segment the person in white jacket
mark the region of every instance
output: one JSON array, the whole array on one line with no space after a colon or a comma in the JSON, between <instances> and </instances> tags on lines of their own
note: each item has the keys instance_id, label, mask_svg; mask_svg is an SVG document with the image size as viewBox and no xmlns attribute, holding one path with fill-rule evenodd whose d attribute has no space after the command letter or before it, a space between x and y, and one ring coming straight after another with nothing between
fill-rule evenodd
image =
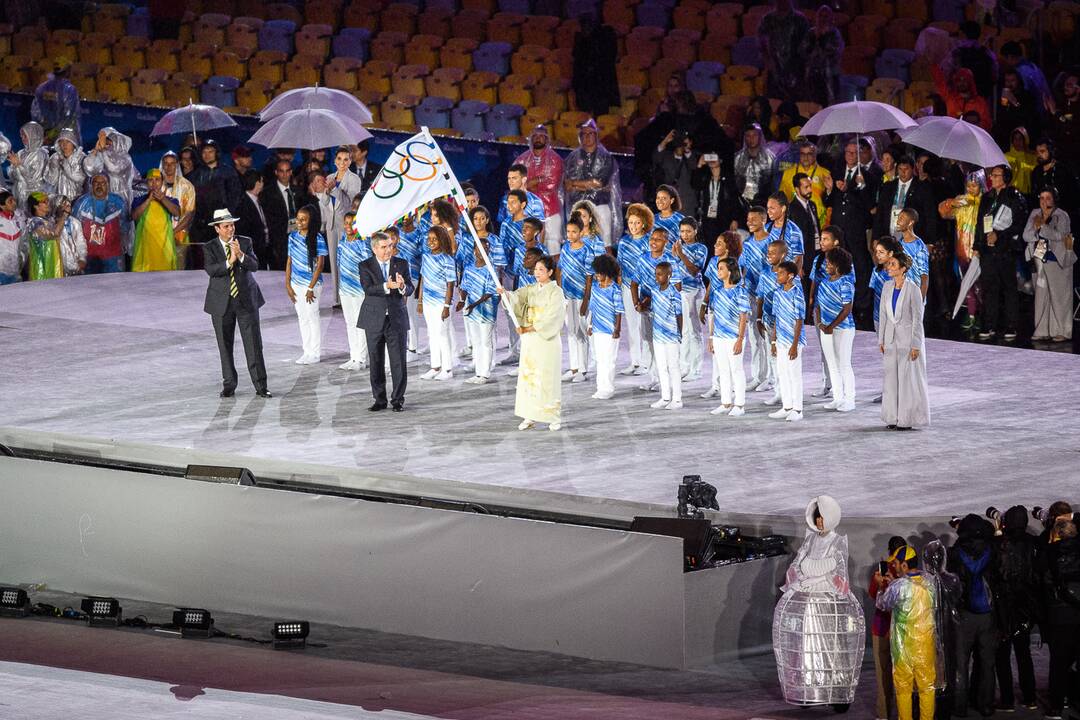
<instances>
[{"instance_id":1,"label":"person in white jacket","mask_svg":"<svg viewBox=\"0 0 1080 720\"><path fill-rule=\"evenodd\" d=\"M48 150L43 146L44 138L44 129L36 122L31 121L23 125L20 130L20 137L24 147L17 152L9 152L8 157L11 167L9 172L12 183L12 191L17 200L19 208L25 211L27 198L31 192L45 191L45 176L49 158Z\"/></svg>"},{"instance_id":2,"label":"person in white jacket","mask_svg":"<svg viewBox=\"0 0 1080 720\"><path fill-rule=\"evenodd\" d=\"M75 131L69 128L64 128L60 132L49 160L45 177L46 183L56 194L69 198L76 198L85 193L87 176L83 166L85 153L79 145Z\"/></svg>"}]
</instances>

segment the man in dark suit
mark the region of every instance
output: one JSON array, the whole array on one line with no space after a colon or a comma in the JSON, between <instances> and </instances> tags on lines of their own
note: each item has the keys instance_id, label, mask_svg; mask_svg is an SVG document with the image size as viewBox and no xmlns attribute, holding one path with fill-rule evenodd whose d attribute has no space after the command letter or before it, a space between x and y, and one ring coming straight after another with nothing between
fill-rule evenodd
<instances>
[{"instance_id":1,"label":"man in dark suit","mask_svg":"<svg viewBox=\"0 0 1080 720\"><path fill-rule=\"evenodd\" d=\"M918 213L919 220L914 229L916 235L928 245L933 245L937 239L937 204L934 200L932 186L914 177L915 164L911 156L900 156L897 162L897 177L881 185L877 197L877 210L874 216L874 237L890 236L897 237L899 230L897 223L900 211L906 208L912 208Z\"/></svg>"},{"instance_id":2,"label":"man in dark suit","mask_svg":"<svg viewBox=\"0 0 1080 720\"><path fill-rule=\"evenodd\" d=\"M259 259L260 269L269 269L269 254L268 250L269 238L265 215L259 202L258 196L264 186L261 174L254 170L248 170L242 178L245 192L242 198L236 224L236 235L251 238L254 252Z\"/></svg>"},{"instance_id":3,"label":"man in dark suit","mask_svg":"<svg viewBox=\"0 0 1080 720\"><path fill-rule=\"evenodd\" d=\"M265 303L261 291L252 274L258 270L258 260L253 251L251 239L235 235L235 219L227 209L214 210L210 225L218 236L205 245L205 269L210 278L204 304L204 311L211 315L217 339L223 379L222 397L233 397L238 380L233 358L234 333L237 325L239 326L250 376L258 396L266 398L273 397L268 390L259 319L259 308Z\"/></svg>"},{"instance_id":4,"label":"man in dark suit","mask_svg":"<svg viewBox=\"0 0 1080 720\"><path fill-rule=\"evenodd\" d=\"M404 396L407 383L406 353L408 332L410 324L405 300L414 293L408 261L393 256L394 246L388 235L380 232L374 234L371 239L373 256L359 264L359 279L365 293L356 326L365 331L370 363L370 378L374 402L368 410L377 411L387 408L385 367L382 360L384 353L389 355L393 384L390 403L396 412L404 411Z\"/></svg>"},{"instance_id":5,"label":"man in dark suit","mask_svg":"<svg viewBox=\"0 0 1080 720\"><path fill-rule=\"evenodd\" d=\"M856 296L854 306L857 321L861 329L872 328L872 295L869 285L872 263L867 234L871 226L871 212L876 194L875 177L859 163L856 143L852 140L844 147L844 164L830 177L824 178L826 207L832 208L832 223L843 231L845 247L852 255L856 276Z\"/></svg>"},{"instance_id":6,"label":"man in dark suit","mask_svg":"<svg viewBox=\"0 0 1080 720\"><path fill-rule=\"evenodd\" d=\"M368 159L369 145L369 140L365 140L350 148L352 162L351 171L361 179L361 188L359 193L362 197L372 185L382 168L381 164L373 162Z\"/></svg>"},{"instance_id":7,"label":"man in dark suit","mask_svg":"<svg viewBox=\"0 0 1080 720\"><path fill-rule=\"evenodd\" d=\"M292 187L292 167L288 160L277 160L273 181L264 185L259 200L264 214L268 232L270 257L267 262L270 268L276 270L284 270L287 258L288 233L294 228L296 212L302 205L302 198L298 197Z\"/></svg>"},{"instance_id":8,"label":"man in dark suit","mask_svg":"<svg viewBox=\"0 0 1080 720\"><path fill-rule=\"evenodd\" d=\"M802 265L804 289L808 290L810 276L820 240L820 227L818 209L812 197L813 186L810 178L806 173L798 172L793 176L792 181L794 192L793 198L788 207L788 219L798 227L802 233L804 249Z\"/></svg>"}]
</instances>

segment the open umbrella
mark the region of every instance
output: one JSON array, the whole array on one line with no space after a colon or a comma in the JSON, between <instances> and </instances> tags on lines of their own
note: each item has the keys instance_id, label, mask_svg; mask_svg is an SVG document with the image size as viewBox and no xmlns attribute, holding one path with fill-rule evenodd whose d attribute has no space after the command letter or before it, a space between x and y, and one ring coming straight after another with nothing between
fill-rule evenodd
<instances>
[{"instance_id":1,"label":"open umbrella","mask_svg":"<svg viewBox=\"0 0 1080 720\"><path fill-rule=\"evenodd\" d=\"M311 150L335 146L353 144L372 137L371 133L358 122L329 110L319 109L302 109L288 111L269 120L250 138L250 142L272 148L294 148Z\"/></svg>"},{"instance_id":2,"label":"open umbrella","mask_svg":"<svg viewBox=\"0 0 1080 720\"><path fill-rule=\"evenodd\" d=\"M259 112L260 121L265 122L288 111L303 109L313 109L330 110L347 117L359 123L372 122L373 117L369 109L358 99L346 92L337 89L315 86L290 90L276 97Z\"/></svg>"},{"instance_id":3,"label":"open umbrella","mask_svg":"<svg viewBox=\"0 0 1080 720\"><path fill-rule=\"evenodd\" d=\"M195 104L189 100L189 105L168 112L157 122L150 133L150 137L188 132L192 132L197 143L197 132L236 126L236 122L226 113L216 106L200 104Z\"/></svg>"},{"instance_id":4,"label":"open umbrella","mask_svg":"<svg viewBox=\"0 0 1080 720\"><path fill-rule=\"evenodd\" d=\"M949 117L932 117L913 128L900 131L901 138L908 144L927 150L943 158L957 160L982 168L1007 164L1006 157L992 137L980 127L957 118Z\"/></svg>"},{"instance_id":5,"label":"open umbrella","mask_svg":"<svg viewBox=\"0 0 1080 720\"><path fill-rule=\"evenodd\" d=\"M981 274L980 260L977 256L971 258L967 269L962 278L959 293L953 309L952 317L955 318L963 305L968 294Z\"/></svg>"},{"instance_id":6,"label":"open umbrella","mask_svg":"<svg viewBox=\"0 0 1080 720\"><path fill-rule=\"evenodd\" d=\"M872 101L852 101L826 107L814 114L801 129L801 135L808 136L830 135L846 133L864 134L877 131L916 127L916 122L900 109L888 104Z\"/></svg>"}]
</instances>

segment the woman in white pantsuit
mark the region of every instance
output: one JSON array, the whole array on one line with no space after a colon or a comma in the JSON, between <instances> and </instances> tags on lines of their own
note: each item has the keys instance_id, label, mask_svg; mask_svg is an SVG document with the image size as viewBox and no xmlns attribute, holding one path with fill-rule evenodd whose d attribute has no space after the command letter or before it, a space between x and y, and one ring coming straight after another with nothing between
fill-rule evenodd
<instances>
[{"instance_id":1,"label":"woman in white pantsuit","mask_svg":"<svg viewBox=\"0 0 1080 720\"><path fill-rule=\"evenodd\" d=\"M898 253L887 260L885 267L891 279L885 283L881 293L878 332L879 348L884 357L884 373L882 403L882 418L890 429L909 429L930 424L930 417L924 347L923 304L920 287L904 277L913 260L904 253Z\"/></svg>"}]
</instances>

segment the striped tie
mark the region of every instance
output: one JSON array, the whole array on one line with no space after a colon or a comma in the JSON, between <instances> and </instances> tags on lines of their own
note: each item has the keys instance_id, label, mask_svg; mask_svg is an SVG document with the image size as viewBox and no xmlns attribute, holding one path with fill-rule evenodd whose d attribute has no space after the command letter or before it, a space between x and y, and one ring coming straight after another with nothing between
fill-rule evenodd
<instances>
[{"instance_id":1,"label":"striped tie","mask_svg":"<svg viewBox=\"0 0 1080 720\"><path fill-rule=\"evenodd\" d=\"M230 284L230 296L238 299L239 293L233 266L229 265L228 267ZM227 256L227 263L228 261L228 249L226 250Z\"/></svg>"}]
</instances>

